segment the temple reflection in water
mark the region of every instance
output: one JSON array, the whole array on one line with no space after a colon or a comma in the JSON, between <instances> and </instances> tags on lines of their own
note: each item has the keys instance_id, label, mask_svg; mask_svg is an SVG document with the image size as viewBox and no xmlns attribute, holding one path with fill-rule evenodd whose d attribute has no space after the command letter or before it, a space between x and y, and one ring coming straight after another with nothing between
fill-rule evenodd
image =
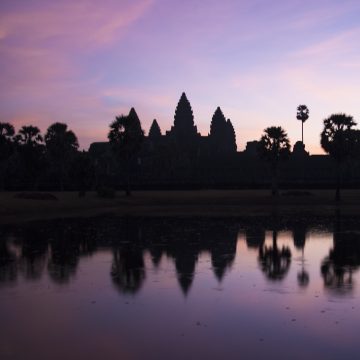
<instances>
[{"instance_id":1,"label":"temple reflection in water","mask_svg":"<svg viewBox=\"0 0 360 360\"><path fill-rule=\"evenodd\" d=\"M184 295L188 294L194 281L197 263L201 254L209 254L213 275L220 284L231 270L237 255L237 246L239 241L243 241L249 252L257 252L258 269L262 272L267 281L281 282L286 278L293 261L292 251L297 251L298 266L297 279L298 286L306 288L311 280L307 271L304 251L311 224L306 220L287 220L274 218L232 219L186 219L164 218L98 218L90 220L82 219L42 222L16 227L7 226L1 229L0 253L0 286L12 285L21 277L33 281L39 280L46 272L52 282L60 285L70 283L77 273L79 262L84 258L89 257L99 251L107 251L112 253L112 262L108 269L113 286L122 294L136 294L142 287L147 277L146 255L150 256L154 269L158 268L164 258L172 261L178 283ZM332 248L319 266L325 289L340 294L345 294L351 291L354 285L353 274L360 267L360 246L359 235L346 224L347 231L342 230L341 220L336 219L326 224L329 229L334 231ZM281 233L286 234L286 242L278 243L278 237Z\"/></svg>"}]
</instances>

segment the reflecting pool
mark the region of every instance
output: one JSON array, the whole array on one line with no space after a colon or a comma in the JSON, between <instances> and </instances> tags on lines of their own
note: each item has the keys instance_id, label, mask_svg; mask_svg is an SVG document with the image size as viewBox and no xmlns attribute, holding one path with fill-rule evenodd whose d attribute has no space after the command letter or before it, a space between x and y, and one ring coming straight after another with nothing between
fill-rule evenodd
<instances>
[{"instance_id":1,"label":"reflecting pool","mask_svg":"<svg viewBox=\"0 0 360 360\"><path fill-rule=\"evenodd\" d=\"M357 359L360 349L359 335L360 331L360 221L356 218L286 218L282 217L246 218L120 218L110 216L87 219L72 219L3 226L0 230L0 359L286 359Z\"/></svg>"}]
</instances>

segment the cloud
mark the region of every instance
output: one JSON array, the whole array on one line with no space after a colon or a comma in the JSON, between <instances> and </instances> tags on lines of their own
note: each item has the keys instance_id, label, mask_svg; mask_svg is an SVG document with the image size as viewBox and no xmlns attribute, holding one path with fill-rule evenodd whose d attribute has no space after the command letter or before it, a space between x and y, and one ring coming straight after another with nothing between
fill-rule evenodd
<instances>
[{"instance_id":1,"label":"cloud","mask_svg":"<svg viewBox=\"0 0 360 360\"><path fill-rule=\"evenodd\" d=\"M105 43L119 39L119 30L125 30L146 13L152 4L153 0L142 0L137 2L121 1L117 2L117 4L110 7L105 6L98 2L94 1L79 2L69 1L49 3L45 3L30 10L28 8L21 11L9 9L0 13L0 21L1 25L0 32L6 40L20 40L23 46L44 46L51 47L53 41L56 46L60 44L67 47L76 46L90 46Z\"/></svg>"},{"instance_id":2,"label":"cloud","mask_svg":"<svg viewBox=\"0 0 360 360\"><path fill-rule=\"evenodd\" d=\"M303 48L298 51L293 52L290 56L299 59L312 59L312 61L317 62L320 60L329 59L329 56L342 57L347 54L351 53L358 50L357 41L360 35L360 28L357 27L352 29L347 30L311 45Z\"/></svg>"},{"instance_id":3,"label":"cloud","mask_svg":"<svg viewBox=\"0 0 360 360\"><path fill-rule=\"evenodd\" d=\"M289 28L298 29L307 29L321 26L321 27L334 25L339 19L352 14L357 10L360 10L360 5L358 1L348 1L334 2L327 0L319 0L315 2L312 1L304 6L304 2L303 0L298 3L298 11L288 24Z\"/></svg>"}]
</instances>

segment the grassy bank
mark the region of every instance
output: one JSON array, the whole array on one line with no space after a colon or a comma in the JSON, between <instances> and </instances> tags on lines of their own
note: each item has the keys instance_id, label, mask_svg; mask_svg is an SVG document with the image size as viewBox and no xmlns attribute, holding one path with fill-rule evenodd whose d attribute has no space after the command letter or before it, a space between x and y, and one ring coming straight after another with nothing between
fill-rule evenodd
<instances>
[{"instance_id":1,"label":"grassy bank","mask_svg":"<svg viewBox=\"0 0 360 360\"><path fill-rule=\"evenodd\" d=\"M270 196L269 191L263 190L205 190L203 191L164 191L134 192L133 196L126 198L123 193L117 193L115 199L108 199L100 198L93 192L87 194L85 198L79 198L76 192L51 192L58 200L40 200L16 198L16 193L6 192L0 194L0 223L10 223L64 217L93 216L109 213L117 215L152 216L255 216L272 214L276 212L280 215L312 215L323 216L334 215L335 211L340 209L343 215L360 215L360 190L344 190L342 194L343 200L339 206L334 202L334 191L326 190L318 190L312 191L308 194L300 192L283 192L279 198L275 199Z\"/></svg>"}]
</instances>

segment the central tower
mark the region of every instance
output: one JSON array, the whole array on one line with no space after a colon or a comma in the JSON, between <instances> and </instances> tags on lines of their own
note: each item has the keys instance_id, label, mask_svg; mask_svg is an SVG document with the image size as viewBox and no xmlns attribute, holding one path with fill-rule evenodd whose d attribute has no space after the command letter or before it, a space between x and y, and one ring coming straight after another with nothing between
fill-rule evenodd
<instances>
[{"instance_id":1,"label":"central tower","mask_svg":"<svg viewBox=\"0 0 360 360\"><path fill-rule=\"evenodd\" d=\"M187 98L185 93L183 92L181 96L175 111L174 120L174 124L168 134L173 137L178 143L187 143L192 140L199 135L197 131L197 127L194 124L194 118L192 109L190 103Z\"/></svg>"}]
</instances>

